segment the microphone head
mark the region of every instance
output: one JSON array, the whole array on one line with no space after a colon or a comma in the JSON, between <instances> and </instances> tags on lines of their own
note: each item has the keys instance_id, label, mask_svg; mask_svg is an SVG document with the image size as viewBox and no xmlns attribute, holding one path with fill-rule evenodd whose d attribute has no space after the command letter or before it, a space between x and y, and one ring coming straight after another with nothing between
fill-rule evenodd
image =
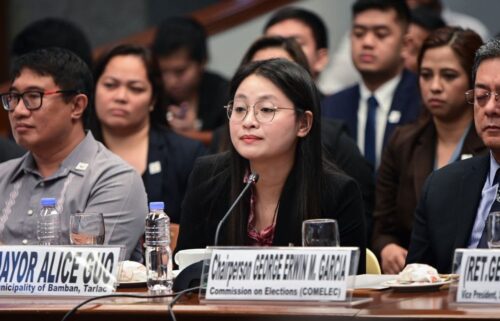
<instances>
[{"instance_id":1,"label":"microphone head","mask_svg":"<svg viewBox=\"0 0 500 321\"><path fill-rule=\"evenodd\" d=\"M249 175L248 180L249 181L255 184L257 182L259 178L259 174L255 172L254 172Z\"/></svg>"}]
</instances>

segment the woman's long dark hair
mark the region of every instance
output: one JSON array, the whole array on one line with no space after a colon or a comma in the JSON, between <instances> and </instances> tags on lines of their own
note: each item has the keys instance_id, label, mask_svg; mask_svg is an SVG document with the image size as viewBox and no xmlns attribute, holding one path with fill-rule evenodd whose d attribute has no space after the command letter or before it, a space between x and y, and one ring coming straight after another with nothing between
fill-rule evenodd
<instances>
[{"instance_id":1,"label":"woman's long dark hair","mask_svg":"<svg viewBox=\"0 0 500 321\"><path fill-rule=\"evenodd\" d=\"M141 46L129 44L124 44L116 46L99 58L99 59L95 65L94 74L95 88L97 88L97 83L104 72L107 66L112 59L119 56L135 56L141 59L146 70L147 76L152 88L152 99L154 102L153 110L150 114L150 122L151 126L158 126L167 127L167 123L164 115L160 107L163 102L163 89L161 81L161 74L158 67L157 60L149 49ZM101 125L96 112L94 103L90 111L88 119L87 118L86 128L91 130L94 136L98 140L103 141Z\"/></svg>"},{"instance_id":2,"label":"woman's long dark hair","mask_svg":"<svg viewBox=\"0 0 500 321\"><path fill-rule=\"evenodd\" d=\"M287 213L294 222L300 222L311 217L320 215L321 210L320 199L323 175L323 163L321 137L320 122L319 95L314 82L310 75L306 70L295 63L284 59L270 59L272 60L259 61L241 66L232 79L230 90L230 97L234 97L236 91L244 79L252 75L257 75L265 78L273 83L277 87L292 101L295 108L307 111L311 111L314 116L310 132L305 137L299 138L296 148L295 161L290 175L295 175L295 184L292 188L292 199L296 200L297 206L293 208L294 213ZM228 227L228 244L245 244L247 232L247 226L249 197L240 202L230 220ZM231 199L235 199L242 189L244 176L250 168L249 161L241 156L231 144L230 151ZM297 122L304 116L302 111L296 110ZM289 231L293 233L298 231Z\"/></svg>"}]
</instances>

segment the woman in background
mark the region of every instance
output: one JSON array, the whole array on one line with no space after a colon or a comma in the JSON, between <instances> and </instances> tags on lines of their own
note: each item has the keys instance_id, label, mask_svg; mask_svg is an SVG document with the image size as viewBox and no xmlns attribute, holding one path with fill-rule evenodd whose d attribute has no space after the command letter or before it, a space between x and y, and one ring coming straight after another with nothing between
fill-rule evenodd
<instances>
[{"instance_id":1,"label":"woman in background","mask_svg":"<svg viewBox=\"0 0 500 321\"><path fill-rule=\"evenodd\" d=\"M377 179L374 235L372 244L376 253L381 257L383 273L395 274L402 270L404 266L413 224L414 213L425 179L432 171L453 162L488 152L476 133L473 122L473 109L467 104L465 93L472 86L471 73L475 52L482 45L482 40L474 31L453 27L445 27L435 31L424 41L418 59L419 82L422 99L428 114L416 123L400 127L393 134L383 156Z\"/></svg>"},{"instance_id":2,"label":"woman in background","mask_svg":"<svg viewBox=\"0 0 500 321\"><path fill-rule=\"evenodd\" d=\"M197 161L191 177L183 207L177 250L192 248L201 248L213 244L217 225L233 201L241 191L249 174L255 172L260 175L260 179L241 200L221 231L221 245L255 245L259 246L301 244L301 225L303 220L322 217L338 219L341 246L358 246L364 255L366 245L362 200L358 186L352 179L334 169L322 155L319 103L318 92L309 73L295 63L282 59L271 59L243 65L232 79L230 94L233 99L227 106L231 144L229 152L201 158ZM359 272L365 271L365 256L360 254Z\"/></svg>"},{"instance_id":3,"label":"woman in background","mask_svg":"<svg viewBox=\"0 0 500 321\"><path fill-rule=\"evenodd\" d=\"M97 63L95 69L95 109L91 115L90 127L95 137L100 140L112 151L126 161L142 175L149 201L164 201L168 215L174 223L179 222L180 210L190 172L197 157L206 153L201 143L176 134L164 127L164 117L159 111L161 84L160 75L156 65L156 61L148 50L142 47L133 45L119 45L103 56Z\"/></svg>"}]
</instances>

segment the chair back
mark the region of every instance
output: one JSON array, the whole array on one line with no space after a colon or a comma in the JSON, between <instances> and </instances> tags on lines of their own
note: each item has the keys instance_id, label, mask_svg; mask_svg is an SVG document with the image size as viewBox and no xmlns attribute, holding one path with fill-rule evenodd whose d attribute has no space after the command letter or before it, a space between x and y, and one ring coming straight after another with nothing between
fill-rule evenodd
<instances>
[{"instance_id":1,"label":"chair back","mask_svg":"<svg viewBox=\"0 0 500 321\"><path fill-rule=\"evenodd\" d=\"M170 247L173 253L176 247L177 240L179 231L179 224L171 223L170 226Z\"/></svg>"},{"instance_id":2,"label":"chair back","mask_svg":"<svg viewBox=\"0 0 500 321\"><path fill-rule=\"evenodd\" d=\"M380 265L377 258L373 252L369 249L367 247L366 252L366 273L369 274L378 274L378 275L382 274L381 271Z\"/></svg>"}]
</instances>

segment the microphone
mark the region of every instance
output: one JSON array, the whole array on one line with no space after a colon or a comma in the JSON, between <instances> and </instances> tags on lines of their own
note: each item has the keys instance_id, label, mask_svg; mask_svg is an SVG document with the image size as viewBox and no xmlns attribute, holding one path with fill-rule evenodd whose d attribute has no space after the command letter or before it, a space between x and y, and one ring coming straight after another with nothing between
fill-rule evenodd
<instances>
[{"instance_id":1,"label":"microphone","mask_svg":"<svg viewBox=\"0 0 500 321\"><path fill-rule=\"evenodd\" d=\"M218 245L218 240L220 232L220 230L222 226L229 216L234 208L239 202L240 200L252 184L255 184L258 180L260 175L254 172L249 175L248 178L246 185L228 210L218 224L215 235L214 247Z\"/></svg>"},{"instance_id":2,"label":"microphone","mask_svg":"<svg viewBox=\"0 0 500 321\"><path fill-rule=\"evenodd\" d=\"M204 260L202 260L197 262L190 265L181 271L174 280L173 285L173 290L176 292L197 286L199 286L203 267ZM242 191L238 196L229 209L225 214L218 224L216 231L215 238L214 246L218 246L218 239L220 232L221 227L227 219L234 208L251 185L257 182L259 177L258 173L251 173L249 176L245 186Z\"/></svg>"}]
</instances>

